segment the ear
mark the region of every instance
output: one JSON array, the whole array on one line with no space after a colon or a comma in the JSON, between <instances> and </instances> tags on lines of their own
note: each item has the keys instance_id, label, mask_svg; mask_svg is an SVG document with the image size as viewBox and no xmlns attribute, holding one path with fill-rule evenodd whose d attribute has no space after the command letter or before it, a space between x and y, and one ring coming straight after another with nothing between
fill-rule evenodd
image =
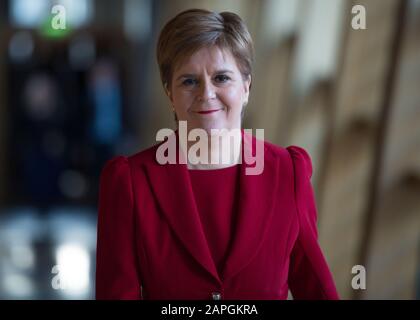
<instances>
[{"instance_id":1,"label":"ear","mask_svg":"<svg viewBox=\"0 0 420 320\"><path fill-rule=\"evenodd\" d=\"M168 86L165 82L164 87L164 89L166 94L170 100L172 102L173 102L172 99L171 91L168 89Z\"/></svg>"},{"instance_id":2,"label":"ear","mask_svg":"<svg viewBox=\"0 0 420 320\"><path fill-rule=\"evenodd\" d=\"M249 98L250 87L251 88L252 79L251 75L247 75L249 76L244 80L244 87L245 97L244 97L247 102Z\"/></svg>"}]
</instances>

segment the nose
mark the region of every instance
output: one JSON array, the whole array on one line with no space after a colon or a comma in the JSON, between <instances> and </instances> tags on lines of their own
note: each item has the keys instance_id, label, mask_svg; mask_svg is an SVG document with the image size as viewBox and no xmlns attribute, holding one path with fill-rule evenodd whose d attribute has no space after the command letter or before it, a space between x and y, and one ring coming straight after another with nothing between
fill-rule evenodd
<instances>
[{"instance_id":1,"label":"nose","mask_svg":"<svg viewBox=\"0 0 420 320\"><path fill-rule=\"evenodd\" d=\"M211 82L212 81L204 80L200 85L200 89L198 95L198 100L201 101L207 101L216 97L215 87L214 86Z\"/></svg>"}]
</instances>

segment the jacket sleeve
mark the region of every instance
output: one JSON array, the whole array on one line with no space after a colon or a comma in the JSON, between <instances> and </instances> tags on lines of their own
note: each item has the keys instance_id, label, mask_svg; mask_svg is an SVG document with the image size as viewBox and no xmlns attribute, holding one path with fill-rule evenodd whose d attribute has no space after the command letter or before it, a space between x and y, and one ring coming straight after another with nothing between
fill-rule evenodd
<instances>
[{"instance_id":1,"label":"jacket sleeve","mask_svg":"<svg viewBox=\"0 0 420 320\"><path fill-rule=\"evenodd\" d=\"M100 180L98 206L97 237L96 268L96 299L141 299L141 282L138 271L135 246L135 242L132 182L128 159L122 156L118 156L108 161L105 165L101 173Z\"/></svg>"},{"instance_id":2,"label":"jacket sleeve","mask_svg":"<svg viewBox=\"0 0 420 320\"><path fill-rule=\"evenodd\" d=\"M310 156L303 148L295 146L286 147L292 158L294 170L294 184L295 200L297 208L299 227L299 232L291 253L290 260L288 281L290 289L294 299L306 299L321 300L325 299L334 300L339 299L332 275L319 245L318 241L317 224L317 212L313 190L310 179L312 175L312 164Z\"/></svg>"}]
</instances>

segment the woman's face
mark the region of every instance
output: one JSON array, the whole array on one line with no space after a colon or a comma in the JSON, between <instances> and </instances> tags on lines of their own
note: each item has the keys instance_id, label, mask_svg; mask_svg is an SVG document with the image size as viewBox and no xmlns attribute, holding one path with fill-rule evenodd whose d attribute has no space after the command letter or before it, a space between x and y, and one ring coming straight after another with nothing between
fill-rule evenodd
<instances>
[{"instance_id":1,"label":"woman's face","mask_svg":"<svg viewBox=\"0 0 420 320\"><path fill-rule=\"evenodd\" d=\"M249 89L252 77L244 80L234 58L230 52L221 50L216 46L209 48L203 48L196 52L188 59L175 68L173 75L170 89L167 93L175 110L177 117L179 121L187 121L188 125L188 129L201 128L208 131L211 129L233 129L241 127L241 114L244 103L248 103Z\"/></svg>"}]
</instances>

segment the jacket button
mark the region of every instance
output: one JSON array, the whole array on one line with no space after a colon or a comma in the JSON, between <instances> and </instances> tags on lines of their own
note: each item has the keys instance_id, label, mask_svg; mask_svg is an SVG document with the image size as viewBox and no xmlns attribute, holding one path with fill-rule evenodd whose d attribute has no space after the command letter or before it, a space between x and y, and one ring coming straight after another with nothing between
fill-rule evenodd
<instances>
[{"instance_id":1,"label":"jacket button","mask_svg":"<svg viewBox=\"0 0 420 320\"><path fill-rule=\"evenodd\" d=\"M212 295L212 299L215 300L221 300L222 296L221 298L221 293L217 292L213 292Z\"/></svg>"}]
</instances>

